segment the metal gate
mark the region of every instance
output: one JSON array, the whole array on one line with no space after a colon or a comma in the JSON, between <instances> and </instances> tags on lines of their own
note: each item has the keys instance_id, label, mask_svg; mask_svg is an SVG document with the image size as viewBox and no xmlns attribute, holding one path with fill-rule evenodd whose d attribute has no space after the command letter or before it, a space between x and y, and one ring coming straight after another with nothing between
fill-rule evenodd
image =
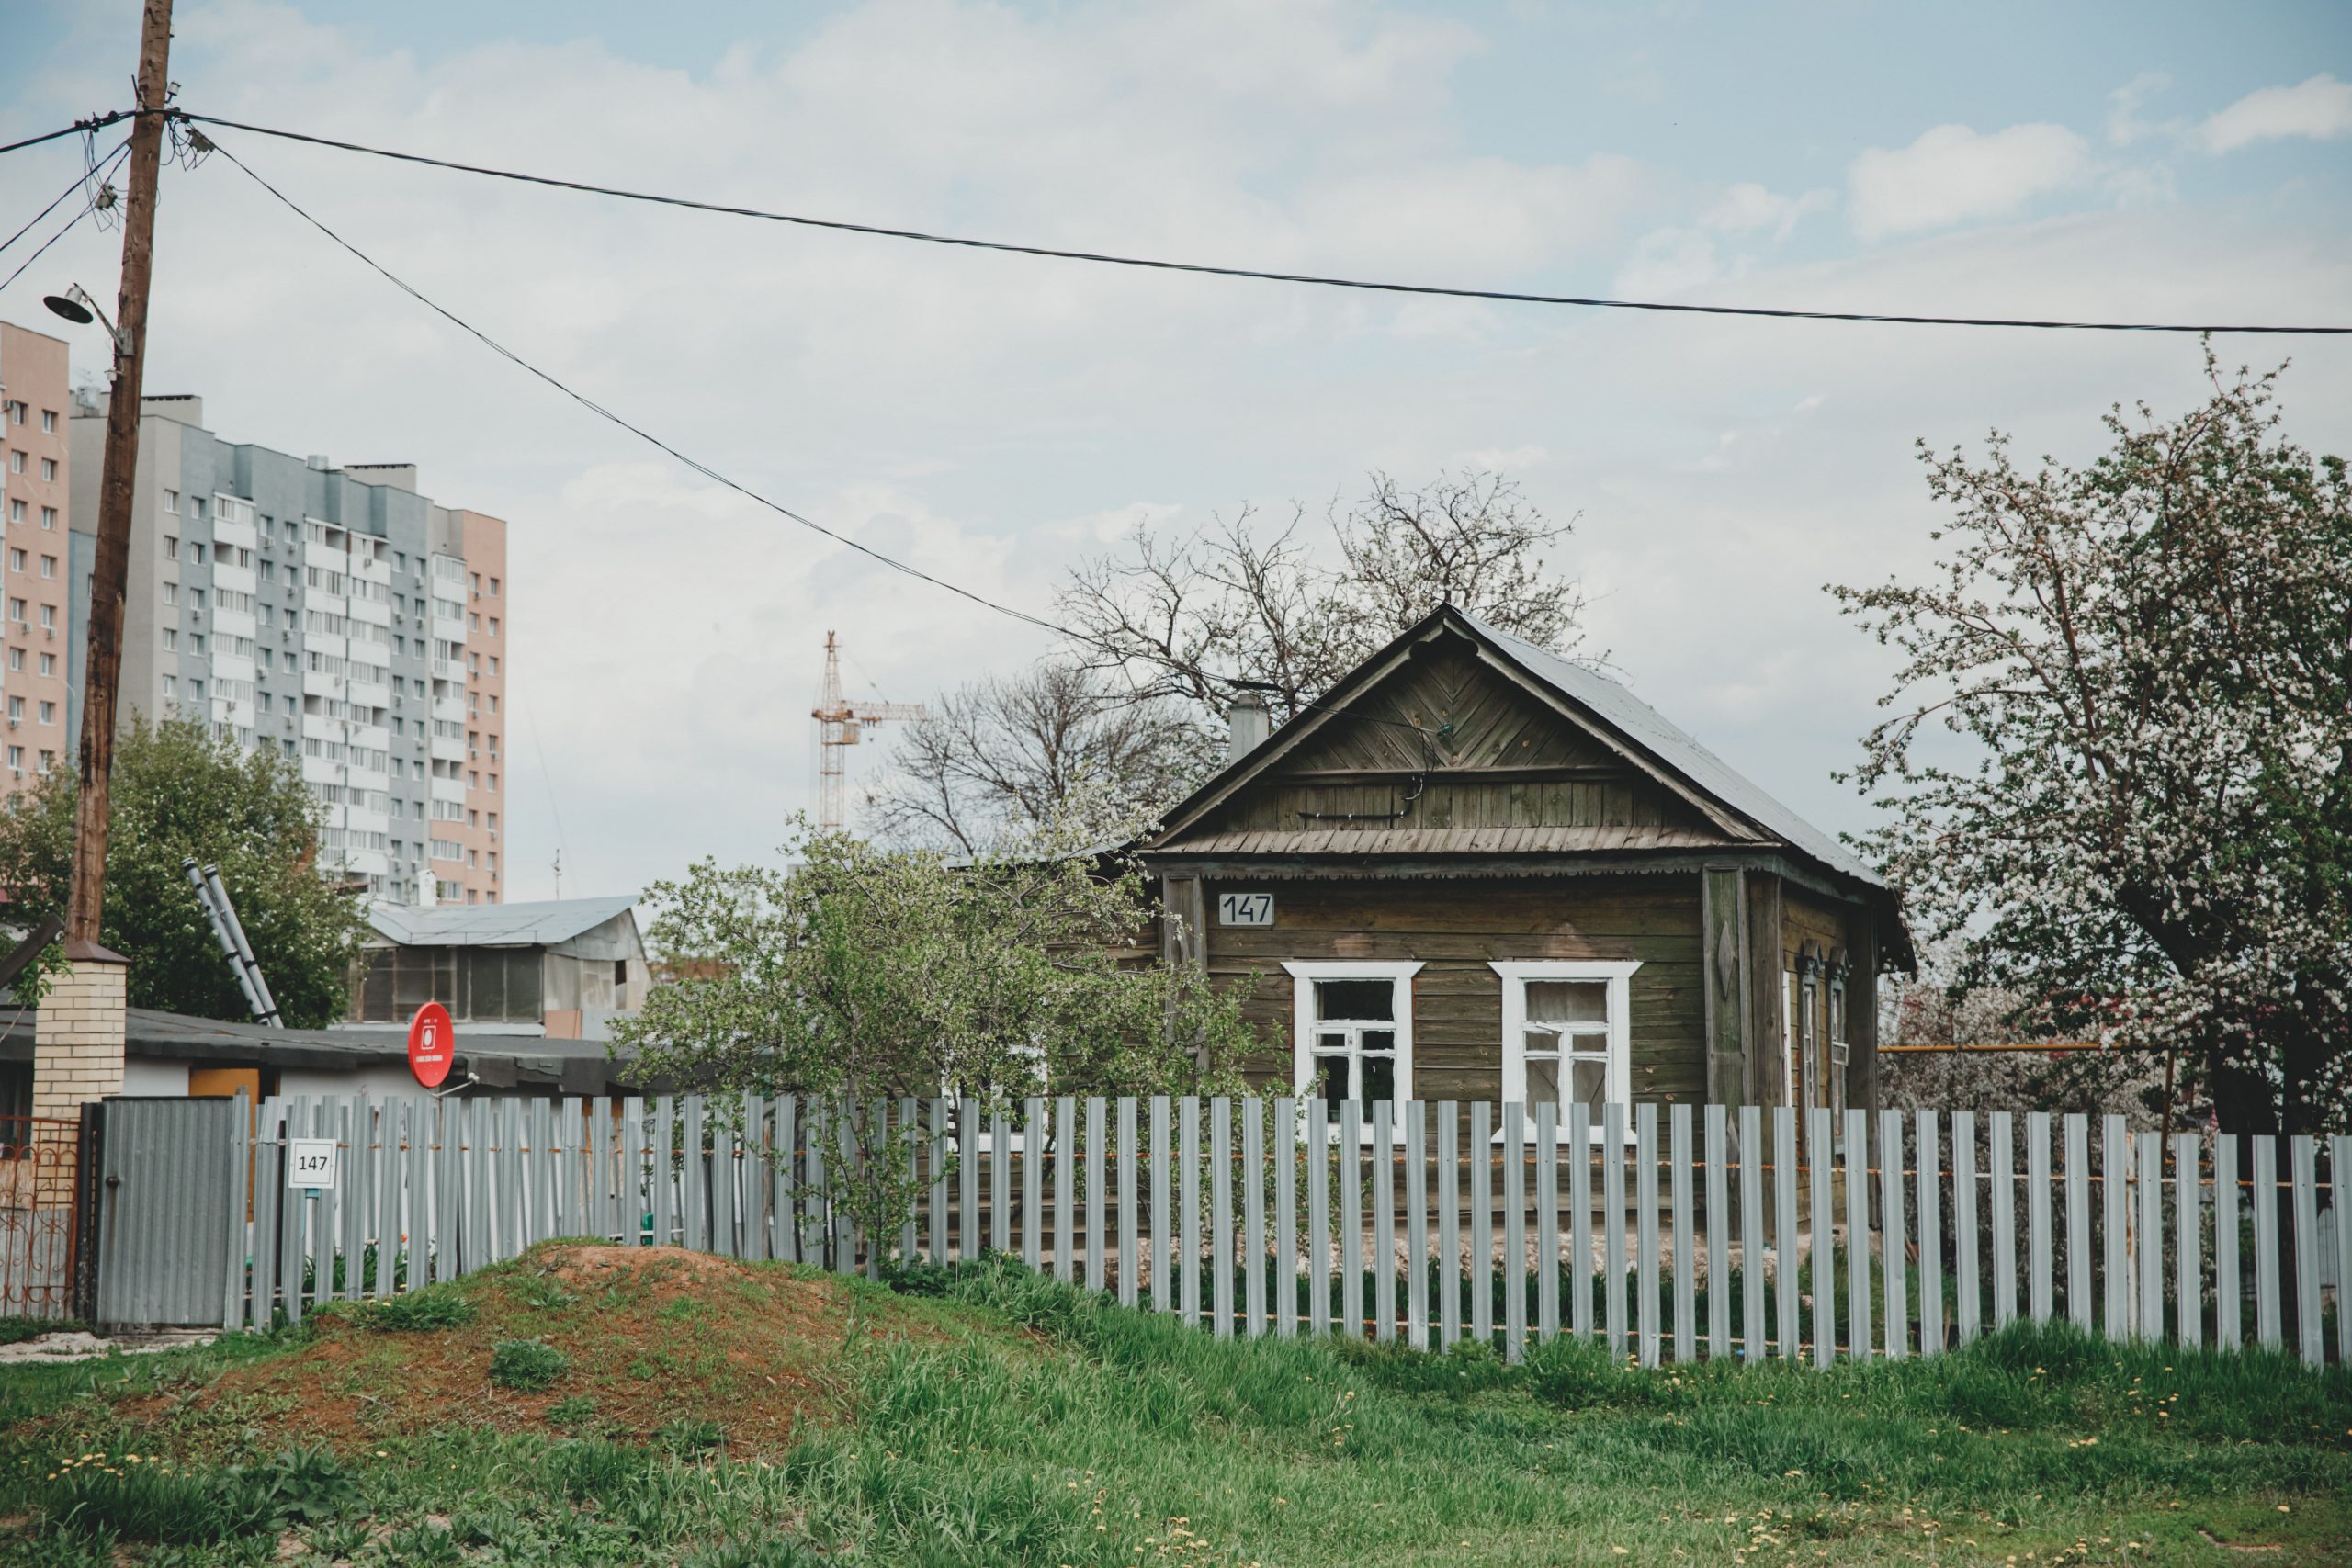
<instances>
[{"instance_id":1,"label":"metal gate","mask_svg":"<svg viewBox=\"0 0 2352 1568\"><path fill-rule=\"evenodd\" d=\"M74 1270L80 1210L79 1124L75 1120L0 1116L0 1316L64 1319L74 1316Z\"/></svg>"},{"instance_id":2,"label":"metal gate","mask_svg":"<svg viewBox=\"0 0 2352 1568\"><path fill-rule=\"evenodd\" d=\"M242 1095L232 1099L115 1099L103 1102L97 1156L96 1324L101 1329L219 1325L222 1319L224 1290L232 1263L241 1269L244 1259L232 1251L244 1227L228 1222L245 1206L243 1141L250 1103Z\"/></svg>"}]
</instances>

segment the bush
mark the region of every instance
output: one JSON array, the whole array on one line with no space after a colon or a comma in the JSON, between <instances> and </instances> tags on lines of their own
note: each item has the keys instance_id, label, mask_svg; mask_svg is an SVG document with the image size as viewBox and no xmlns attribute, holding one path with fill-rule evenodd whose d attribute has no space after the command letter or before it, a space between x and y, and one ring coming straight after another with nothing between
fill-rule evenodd
<instances>
[{"instance_id":1,"label":"bush","mask_svg":"<svg viewBox=\"0 0 2352 1568\"><path fill-rule=\"evenodd\" d=\"M458 1292L455 1283L431 1285L375 1303L368 1318L368 1326L389 1332L434 1332L465 1325L474 1320L477 1309Z\"/></svg>"},{"instance_id":2,"label":"bush","mask_svg":"<svg viewBox=\"0 0 2352 1568\"><path fill-rule=\"evenodd\" d=\"M87 1325L75 1319L27 1316L0 1316L0 1345L15 1344L37 1338L48 1334L82 1330Z\"/></svg>"},{"instance_id":3,"label":"bush","mask_svg":"<svg viewBox=\"0 0 2352 1568\"><path fill-rule=\"evenodd\" d=\"M492 1382L516 1392L531 1393L542 1391L551 1386L569 1371L568 1358L557 1348L537 1339L501 1341L493 1347L490 1373Z\"/></svg>"}]
</instances>

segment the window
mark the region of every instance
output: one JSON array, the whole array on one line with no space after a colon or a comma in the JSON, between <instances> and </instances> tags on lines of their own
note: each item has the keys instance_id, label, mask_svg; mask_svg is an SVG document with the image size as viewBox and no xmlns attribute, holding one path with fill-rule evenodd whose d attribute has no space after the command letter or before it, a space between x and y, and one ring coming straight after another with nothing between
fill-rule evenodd
<instances>
[{"instance_id":1,"label":"window","mask_svg":"<svg viewBox=\"0 0 2352 1568\"><path fill-rule=\"evenodd\" d=\"M27 570L27 552L20 548L10 548L7 553L8 570L14 572L22 572Z\"/></svg>"},{"instance_id":2,"label":"window","mask_svg":"<svg viewBox=\"0 0 2352 1568\"><path fill-rule=\"evenodd\" d=\"M1557 1107L1557 1137L1566 1137L1571 1106L1588 1107L1592 1136L1600 1133L1605 1105L1630 1103L1630 977L1640 965L1636 961L1571 961L1491 962L1503 984L1503 1101L1527 1106L1529 1131L1538 1103Z\"/></svg>"},{"instance_id":3,"label":"window","mask_svg":"<svg viewBox=\"0 0 2352 1568\"><path fill-rule=\"evenodd\" d=\"M164 698L167 700L176 700L176 680L174 675L165 674L161 677L161 688Z\"/></svg>"},{"instance_id":4,"label":"window","mask_svg":"<svg viewBox=\"0 0 2352 1568\"><path fill-rule=\"evenodd\" d=\"M1422 965L1419 962L1299 961L1283 964L1294 980L1294 1091L1302 1096L1312 1094L1327 1102L1335 1126L1343 1106L1351 1103L1365 1109L1377 1100L1405 1101L1411 1098L1411 978ZM1401 1121L1394 1134L1402 1137ZM1369 1137L1369 1109L1364 1111Z\"/></svg>"},{"instance_id":5,"label":"window","mask_svg":"<svg viewBox=\"0 0 2352 1568\"><path fill-rule=\"evenodd\" d=\"M24 650L20 648L10 648L7 651L6 668L14 671L21 671L24 668ZM43 673L49 672L44 666ZM44 660L51 657L44 655Z\"/></svg>"},{"instance_id":6,"label":"window","mask_svg":"<svg viewBox=\"0 0 2352 1568\"><path fill-rule=\"evenodd\" d=\"M41 508L40 525L43 531L55 531L58 515L56 507L45 506Z\"/></svg>"},{"instance_id":7,"label":"window","mask_svg":"<svg viewBox=\"0 0 2352 1568\"><path fill-rule=\"evenodd\" d=\"M56 625L56 605L45 604L39 607L39 620L41 626L53 631Z\"/></svg>"},{"instance_id":8,"label":"window","mask_svg":"<svg viewBox=\"0 0 2352 1568\"><path fill-rule=\"evenodd\" d=\"M22 500L11 498L8 504L8 521L13 524L23 524L27 516L25 503Z\"/></svg>"},{"instance_id":9,"label":"window","mask_svg":"<svg viewBox=\"0 0 2352 1568\"><path fill-rule=\"evenodd\" d=\"M7 401L6 407L7 417L10 423L20 425L26 422L28 415L28 405L19 400L12 400Z\"/></svg>"},{"instance_id":10,"label":"window","mask_svg":"<svg viewBox=\"0 0 2352 1568\"><path fill-rule=\"evenodd\" d=\"M38 704L38 715L39 722L44 724L53 724L55 720L55 705L52 701L43 700Z\"/></svg>"},{"instance_id":11,"label":"window","mask_svg":"<svg viewBox=\"0 0 2352 1568\"><path fill-rule=\"evenodd\" d=\"M201 565L206 562L207 546L202 541L191 541L190 546L192 559L195 564Z\"/></svg>"},{"instance_id":12,"label":"window","mask_svg":"<svg viewBox=\"0 0 2352 1568\"><path fill-rule=\"evenodd\" d=\"M489 619L488 628L490 636L494 637L500 635L499 620L495 615Z\"/></svg>"},{"instance_id":13,"label":"window","mask_svg":"<svg viewBox=\"0 0 2352 1568\"><path fill-rule=\"evenodd\" d=\"M54 580L57 575L57 557L45 555L40 558L40 576L46 580Z\"/></svg>"},{"instance_id":14,"label":"window","mask_svg":"<svg viewBox=\"0 0 2352 1568\"><path fill-rule=\"evenodd\" d=\"M162 584L162 603L167 606L176 606L179 602L179 584L170 581L166 581Z\"/></svg>"},{"instance_id":15,"label":"window","mask_svg":"<svg viewBox=\"0 0 2352 1568\"><path fill-rule=\"evenodd\" d=\"M500 674L500 660L498 656L491 656L489 660L489 674L494 678Z\"/></svg>"},{"instance_id":16,"label":"window","mask_svg":"<svg viewBox=\"0 0 2352 1568\"><path fill-rule=\"evenodd\" d=\"M489 589L492 598L499 597L501 592L500 579L494 576L489 579Z\"/></svg>"},{"instance_id":17,"label":"window","mask_svg":"<svg viewBox=\"0 0 2352 1568\"><path fill-rule=\"evenodd\" d=\"M480 573L470 573L470 583L471 591L478 595L481 590L481 579Z\"/></svg>"},{"instance_id":18,"label":"window","mask_svg":"<svg viewBox=\"0 0 2352 1568\"><path fill-rule=\"evenodd\" d=\"M176 515L179 511L179 491L167 489L164 492L164 509L166 513ZM176 541L167 540L167 544L175 544Z\"/></svg>"},{"instance_id":19,"label":"window","mask_svg":"<svg viewBox=\"0 0 2352 1568\"><path fill-rule=\"evenodd\" d=\"M161 633L162 646L167 651L176 650L178 647L178 632L173 628L164 628Z\"/></svg>"},{"instance_id":20,"label":"window","mask_svg":"<svg viewBox=\"0 0 2352 1568\"><path fill-rule=\"evenodd\" d=\"M6 748L6 759L8 767L20 773L24 759L24 750L21 746L11 745Z\"/></svg>"},{"instance_id":21,"label":"window","mask_svg":"<svg viewBox=\"0 0 2352 1568\"><path fill-rule=\"evenodd\" d=\"M39 656L39 674L46 678L53 678L55 674L55 654L44 652ZM21 654L21 649L13 651ZM20 662L17 667L21 668Z\"/></svg>"},{"instance_id":22,"label":"window","mask_svg":"<svg viewBox=\"0 0 2352 1568\"><path fill-rule=\"evenodd\" d=\"M163 542L165 559L175 560L179 558L179 539L174 536L163 536Z\"/></svg>"},{"instance_id":23,"label":"window","mask_svg":"<svg viewBox=\"0 0 2352 1568\"><path fill-rule=\"evenodd\" d=\"M57 464L54 459L45 457L40 459L40 469L41 479L45 482L54 482L57 476Z\"/></svg>"},{"instance_id":24,"label":"window","mask_svg":"<svg viewBox=\"0 0 2352 1568\"><path fill-rule=\"evenodd\" d=\"M25 615L27 601L12 597L7 600L8 616L9 620L21 625L27 619Z\"/></svg>"},{"instance_id":25,"label":"window","mask_svg":"<svg viewBox=\"0 0 2352 1568\"><path fill-rule=\"evenodd\" d=\"M20 450L12 450L9 458L9 468L11 473L23 475L27 470L27 454Z\"/></svg>"},{"instance_id":26,"label":"window","mask_svg":"<svg viewBox=\"0 0 2352 1568\"><path fill-rule=\"evenodd\" d=\"M43 409L41 416L41 428L45 434L54 434L57 427L56 422L57 418L55 411Z\"/></svg>"},{"instance_id":27,"label":"window","mask_svg":"<svg viewBox=\"0 0 2352 1568\"><path fill-rule=\"evenodd\" d=\"M45 749L39 751L39 773L45 774L51 772L55 763L56 754L53 750Z\"/></svg>"},{"instance_id":28,"label":"window","mask_svg":"<svg viewBox=\"0 0 2352 1568\"><path fill-rule=\"evenodd\" d=\"M21 722L24 715L24 699L20 696L9 696L7 700L7 718L13 724Z\"/></svg>"}]
</instances>

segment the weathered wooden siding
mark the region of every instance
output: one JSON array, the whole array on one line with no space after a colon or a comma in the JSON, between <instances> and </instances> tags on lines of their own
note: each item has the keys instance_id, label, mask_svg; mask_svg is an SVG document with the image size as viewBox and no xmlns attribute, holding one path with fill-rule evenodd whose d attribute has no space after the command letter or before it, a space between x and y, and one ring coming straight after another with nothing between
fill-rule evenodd
<instances>
[{"instance_id":1,"label":"weathered wooden siding","mask_svg":"<svg viewBox=\"0 0 2352 1568\"><path fill-rule=\"evenodd\" d=\"M1207 906L1227 891L1272 891L1277 922L1270 928L1208 928L1207 969L1225 984L1259 976L1247 1013L1271 1048L1250 1067L1253 1082L1287 1084L1292 1068L1293 981L1280 967L1285 960L1421 960L1414 991L1415 1092L1418 1098L1494 1099L1500 1091L1502 980L1487 966L1490 960L1570 958L1640 960L1630 985L1632 1085L1636 1098L1704 1101L1706 1067L1701 950L1701 878L1690 874L1593 877L1545 882L1278 883L1210 882Z\"/></svg>"}]
</instances>

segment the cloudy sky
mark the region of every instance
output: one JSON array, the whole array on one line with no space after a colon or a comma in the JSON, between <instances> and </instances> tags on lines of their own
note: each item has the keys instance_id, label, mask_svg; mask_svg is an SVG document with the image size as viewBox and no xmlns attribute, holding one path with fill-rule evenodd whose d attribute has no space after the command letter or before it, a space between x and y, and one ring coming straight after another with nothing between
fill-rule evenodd
<instances>
[{"instance_id":1,"label":"cloudy sky","mask_svg":"<svg viewBox=\"0 0 2352 1568\"><path fill-rule=\"evenodd\" d=\"M2338 4L1925 7L1842 0L1763 5L965 4L928 0L823 6L182 0L172 69L190 109L477 162L865 221L1252 265L1543 291L1883 311L2346 323L2352 313L2352 14ZM2177 410L2199 395L2194 339L1730 321L1387 299L949 251L648 208L404 167L221 131L223 143L425 293L698 458L867 544L1013 604L1047 610L1061 571L1144 520L1180 530L1245 504L1320 507L1377 467L1411 481L1469 463L1502 468L1577 532L1559 557L1593 592L1592 636L1646 698L1825 828L1860 828L1868 809L1836 782L1885 685L1885 656L1838 617L1821 585L1919 571L1933 521L1912 450L2014 430L2023 450L2087 457L2118 400ZM511 897L546 897L560 840L568 894L631 890L700 856L764 857L810 795L810 702L829 627L846 640L854 691L906 699L1046 653L1047 637L881 569L684 470L518 373L365 271L217 159L164 183L148 388L199 393L223 437L349 460L414 460L430 494L512 521ZM136 59L133 0L9 0L0 141L122 104ZM2313 446L2352 449L2352 342L2233 339L2231 360L2289 357L2291 424ZM38 297L74 278L111 298L116 236L77 231L0 299L0 316L47 328ZM30 214L73 174L71 142L0 160L0 214Z\"/></svg>"}]
</instances>

